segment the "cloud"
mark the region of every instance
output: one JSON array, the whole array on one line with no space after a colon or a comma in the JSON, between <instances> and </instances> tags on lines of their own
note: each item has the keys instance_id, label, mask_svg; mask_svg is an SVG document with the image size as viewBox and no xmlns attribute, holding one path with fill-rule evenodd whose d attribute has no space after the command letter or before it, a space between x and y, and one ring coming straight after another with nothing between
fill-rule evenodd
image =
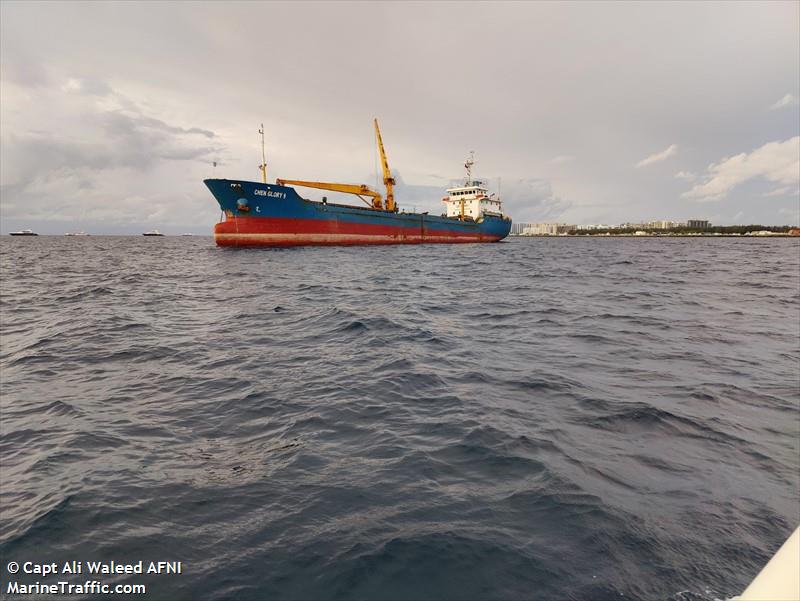
<instances>
[{"instance_id":1,"label":"cloud","mask_svg":"<svg viewBox=\"0 0 800 601\"><path fill-rule=\"evenodd\" d=\"M32 181L65 168L97 172L122 167L141 171L148 169L161 160L182 161L209 158L220 149L212 144L202 142L202 138L214 138L213 132L194 128L181 128L142 114L133 114L121 111L89 111L72 112L73 123L82 127L83 132L80 136L63 131L55 131L50 134L35 132L22 132L8 135L8 155L3 163L10 168L8 178L14 181Z\"/></svg>"},{"instance_id":2,"label":"cloud","mask_svg":"<svg viewBox=\"0 0 800 601\"><path fill-rule=\"evenodd\" d=\"M734 188L751 179L760 178L786 186L800 186L800 135L783 141L770 142L748 153L743 153L723 159L717 164L712 164L708 167L704 183L696 185L690 190L684 193L681 197L703 201L710 201L722 199Z\"/></svg>"},{"instance_id":3,"label":"cloud","mask_svg":"<svg viewBox=\"0 0 800 601\"><path fill-rule=\"evenodd\" d=\"M104 81L93 79L70 78L62 85L61 90L68 93L75 93L93 96L98 96L102 97L107 96L113 93L112 88Z\"/></svg>"},{"instance_id":4,"label":"cloud","mask_svg":"<svg viewBox=\"0 0 800 601\"><path fill-rule=\"evenodd\" d=\"M17 121L2 130L2 176L0 188L2 218L62 222L82 218L110 225L149 221L154 214L164 223L181 219L186 223L204 211L190 208L195 201L186 197L186 190L200 190L202 175L211 175L204 167L224 149L213 130L170 123L151 114L153 109L116 91L103 79L69 78L49 87L40 85L37 89L41 112L59 125L48 131L30 128L41 123L41 114L34 113L24 122ZM23 96L17 96L18 107L28 108ZM170 215L160 215L157 211L167 211Z\"/></svg>"},{"instance_id":5,"label":"cloud","mask_svg":"<svg viewBox=\"0 0 800 601\"><path fill-rule=\"evenodd\" d=\"M504 178L502 182L502 190L503 212L518 222L533 222L554 221L561 217L568 209L572 208L573 203L555 194L549 181L536 178L525 178L510 180Z\"/></svg>"},{"instance_id":6,"label":"cloud","mask_svg":"<svg viewBox=\"0 0 800 601\"><path fill-rule=\"evenodd\" d=\"M691 172L683 171L679 171L673 176L677 179L682 179L686 181L694 181L697 176Z\"/></svg>"},{"instance_id":7,"label":"cloud","mask_svg":"<svg viewBox=\"0 0 800 601\"><path fill-rule=\"evenodd\" d=\"M43 61L36 59L27 51L20 48L11 46L4 43L2 47L2 58L0 62L0 72L3 80L14 83L20 86L33 89L47 85L50 79Z\"/></svg>"},{"instance_id":8,"label":"cloud","mask_svg":"<svg viewBox=\"0 0 800 601\"><path fill-rule=\"evenodd\" d=\"M662 152L656 153L649 156L639 162L635 166L638 168L662 161L676 154L678 147L676 144L672 144Z\"/></svg>"},{"instance_id":9,"label":"cloud","mask_svg":"<svg viewBox=\"0 0 800 601\"><path fill-rule=\"evenodd\" d=\"M790 93L788 93L770 107L771 110L775 110L800 104L800 100L795 96Z\"/></svg>"},{"instance_id":10,"label":"cloud","mask_svg":"<svg viewBox=\"0 0 800 601\"><path fill-rule=\"evenodd\" d=\"M800 196L800 189L789 186L785 186L764 193L762 196L767 197L799 196Z\"/></svg>"}]
</instances>

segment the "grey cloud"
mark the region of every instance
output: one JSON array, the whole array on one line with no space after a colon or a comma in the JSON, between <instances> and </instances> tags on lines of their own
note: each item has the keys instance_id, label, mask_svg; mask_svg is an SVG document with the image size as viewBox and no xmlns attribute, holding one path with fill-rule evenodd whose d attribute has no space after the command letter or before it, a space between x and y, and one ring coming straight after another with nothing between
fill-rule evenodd
<instances>
[{"instance_id":1,"label":"grey cloud","mask_svg":"<svg viewBox=\"0 0 800 601\"><path fill-rule=\"evenodd\" d=\"M111 93L112 91L111 87L105 82L98 80L84 80L82 83L82 91L88 95L105 96Z\"/></svg>"},{"instance_id":2,"label":"grey cloud","mask_svg":"<svg viewBox=\"0 0 800 601\"><path fill-rule=\"evenodd\" d=\"M47 173L65 168L99 171L119 167L143 170L150 168L157 160L193 160L203 157L209 157L220 149L215 146L193 144L171 132L190 132L154 119L127 115L113 110L84 121L88 137L81 139L60 136L56 133L10 135L8 139L7 151L11 156L9 161L15 168L15 175L23 179L46 176Z\"/></svg>"},{"instance_id":3,"label":"grey cloud","mask_svg":"<svg viewBox=\"0 0 800 601\"><path fill-rule=\"evenodd\" d=\"M159 159L180 160L190 160L209 156L221 149L216 146L199 146L188 140L186 136L201 135L207 138L214 138L213 132L196 128L183 128L170 125L158 119L141 115L133 115L118 111L112 111L102 115L102 122L108 144L116 155L117 164L143 169Z\"/></svg>"},{"instance_id":4,"label":"grey cloud","mask_svg":"<svg viewBox=\"0 0 800 601\"><path fill-rule=\"evenodd\" d=\"M178 126L146 114L140 106L112 89L105 81L83 79L68 86L67 90L78 94L51 130L23 128L2 135L2 180L0 184L1 212L4 224L17 219L65 221L87 214L106 224L142 221L142 207L155 206L148 214L162 217L163 212L175 211L176 202L183 194L164 191L167 187L156 173L165 171L164 166L176 161L194 163L198 161L210 162L212 156L225 151L224 147L215 141L215 132L203 128ZM136 198L124 200L130 190L150 190L152 195L149 199ZM117 108L105 108L96 102L96 97L109 98ZM57 99L62 92L52 86L41 93ZM170 202L160 205L154 200L162 195L170 196ZM137 174L145 171L151 174L146 179ZM167 213L161 221L168 222L172 217ZM184 181L182 177L175 177L173 181Z\"/></svg>"},{"instance_id":5,"label":"grey cloud","mask_svg":"<svg viewBox=\"0 0 800 601\"><path fill-rule=\"evenodd\" d=\"M7 49L7 45L2 43L2 53L0 53L0 75L3 80L10 81L27 88L35 88L49 85L51 82L47 72L42 62L20 48Z\"/></svg>"},{"instance_id":6,"label":"grey cloud","mask_svg":"<svg viewBox=\"0 0 800 601\"><path fill-rule=\"evenodd\" d=\"M503 180L502 185L502 196L504 212L514 215L516 221L527 222L542 222L560 220L566 211L573 206L572 202L561 198L554 193L550 182L539 179L518 179L509 181Z\"/></svg>"},{"instance_id":7,"label":"grey cloud","mask_svg":"<svg viewBox=\"0 0 800 601\"><path fill-rule=\"evenodd\" d=\"M131 119L136 122L138 126L153 129L153 130L166 132L174 134L197 134L209 138L215 138L215 133L208 130L196 127L188 128L184 128L170 125L156 118L139 115Z\"/></svg>"},{"instance_id":8,"label":"grey cloud","mask_svg":"<svg viewBox=\"0 0 800 601\"><path fill-rule=\"evenodd\" d=\"M113 90L107 82L98 79L88 78L70 78L62 88L66 91L91 96L95 96L104 97L112 94Z\"/></svg>"}]
</instances>

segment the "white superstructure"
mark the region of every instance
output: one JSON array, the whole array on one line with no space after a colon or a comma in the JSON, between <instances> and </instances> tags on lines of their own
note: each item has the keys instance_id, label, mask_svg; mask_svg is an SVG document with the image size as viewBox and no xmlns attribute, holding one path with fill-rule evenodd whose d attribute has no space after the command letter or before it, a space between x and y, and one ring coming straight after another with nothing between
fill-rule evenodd
<instances>
[{"instance_id":1,"label":"white superstructure","mask_svg":"<svg viewBox=\"0 0 800 601\"><path fill-rule=\"evenodd\" d=\"M447 189L448 195L442 199L446 207L445 216L477 221L487 214L492 215L502 216L501 201L494 193L490 194L484 182L472 179L471 169L474 164L472 152L470 157L465 164L467 175L464 185Z\"/></svg>"}]
</instances>

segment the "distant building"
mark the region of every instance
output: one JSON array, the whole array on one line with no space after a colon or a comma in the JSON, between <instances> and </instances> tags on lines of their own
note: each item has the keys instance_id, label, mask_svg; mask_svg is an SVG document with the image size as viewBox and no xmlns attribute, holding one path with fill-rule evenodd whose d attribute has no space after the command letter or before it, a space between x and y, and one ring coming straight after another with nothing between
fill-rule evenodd
<instances>
[{"instance_id":1,"label":"distant building","mask_svg":"<svg viewBox=\"0 0 800 601\"><path fill-rule=\"evenodd\" d=\"M652 221L647 224L648 229L666 230L678 227L679 223L678 225L676 222L664 220L658 221Z\"/></svg>"},{"instance_id":2,"label":"distant building","mask_svg":"<svg viewBox=\"0 0 800 601\"><path fill-rule=\"evenodd\" d=\"M615 226L608 225L604 224L590 224L588 225L578 225L576 229L582 231L591 231L611 229Z\"/></svg>"},{"instance_id":3,"label":"distant building","mask_svg":"<svg viewBox=\"0 0 800 601\"><path fill-rule=\"evenodd\" d=\"M536 223L534 224L527 224L528 227L524 228L521 235L542 236L551 236L565 234L578 228L574 225L554 223Z\"/></svg>"},{"instance_id":4,"label":"distant building","mask_svg":"<svg viewBox=\"0 0 800 601\"><path fill-rule=\"evenodd\" d=\"M525 230L525 234L530 235L540 236L547 235L558 235L558 224L540 223L535 224L530 224L530 227Z\"/></svg>"},{"instance_id":5,"label":"distant building","mask_svg":"<svg viewBox=\"0 0 800 601\"><path fill-rule=\"evenodd\" d=\"M687 227L691 229L708 229L711 225L708 220L687 220Z\"/></svg>"}]
</instances>

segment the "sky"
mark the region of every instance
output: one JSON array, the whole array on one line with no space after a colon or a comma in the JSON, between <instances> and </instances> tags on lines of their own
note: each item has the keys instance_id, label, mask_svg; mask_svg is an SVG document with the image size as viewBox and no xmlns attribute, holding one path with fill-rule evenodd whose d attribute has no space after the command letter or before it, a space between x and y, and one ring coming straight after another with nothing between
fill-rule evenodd
<instances>
[{"instance_id":1,"label":"sky","mask_svg":"<svg viewBox=\"0 0 800 601\"><path fill-rule=\"evenodd\" d=\"M56 234L85 229L89 233L134 234L156 228L166 233L210 234L220 209L201 180L211 177L259 181L261 156L259 125L264 124L269 178L380 184L372 119L378 117L391 169L399 182L395 197L402 209L441 212L444 189L464 176L464 161L475 151L474 175L502 194L504 211L516 221L609 224L655 220L709 219L716 224L798 224L800 220L800 3L796 2L529 2L214 3L210 2L0 2L0 233L22 228ZM303 190L303 196L318 200L325 192Z\"/></svg>"}]
</instances>

